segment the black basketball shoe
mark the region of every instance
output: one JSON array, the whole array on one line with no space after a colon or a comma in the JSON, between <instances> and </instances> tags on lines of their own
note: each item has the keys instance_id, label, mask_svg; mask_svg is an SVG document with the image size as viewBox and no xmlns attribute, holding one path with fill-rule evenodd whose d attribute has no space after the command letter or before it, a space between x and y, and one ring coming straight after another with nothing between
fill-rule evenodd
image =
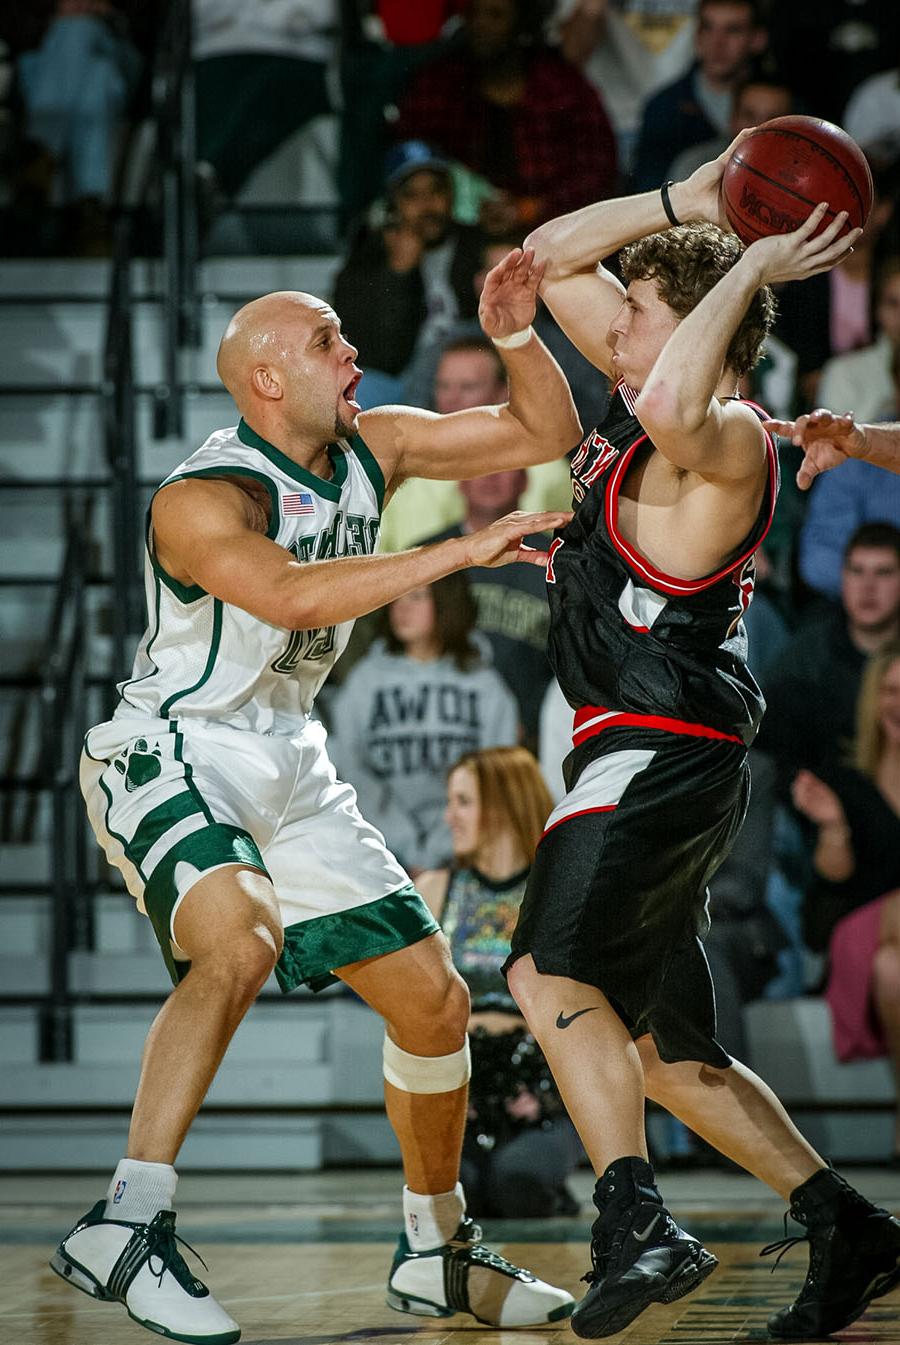
<instances>
[{"instance_id":1,"label":"black basketball shoe","mask_svg":"<svg viewBox=\"0 0 900 1345\"><path fill-rule=\"evenodd\" d=\"M842 1329L860 1317L873 1299L883 1296L900 1284L900 1222L862 1197L834 1171L823 1168L792 1193L789 1215L807 1229L806 1234L784 1239L763 1249L760 1256L779 1252L778 1262L786 1250L802 1241L809 1241L809 1270L804 1284L794 1303L774 1314L768 1321L769 1335L782 1339L819 1339Z\"/></svg>"},{"instance_id":2,"label":"black basketball shoe","mask_svg":"<svg viewBox=\"0 0 900 1345\"><path fill-rule=\"evenodd\" d=\"M692 1291L717 1267L717 1259L673 1221L654 1188L651 1168L640 1160L624 1159L607 1169L594 1197L601 1215L593 1224L591 1250L593 1268L584 1278L590 1287L570 1319L576 1336L589 1339L602 1338L622 1330L652 1303L671 1303ZM617 1190L611 1179L638 1197L626 1205L611 1202L607 1192ZM633 1181L629 1168L640 1175ZM616 1166L626 1169L617 1176Z\"/></svg>"}]
</instances>

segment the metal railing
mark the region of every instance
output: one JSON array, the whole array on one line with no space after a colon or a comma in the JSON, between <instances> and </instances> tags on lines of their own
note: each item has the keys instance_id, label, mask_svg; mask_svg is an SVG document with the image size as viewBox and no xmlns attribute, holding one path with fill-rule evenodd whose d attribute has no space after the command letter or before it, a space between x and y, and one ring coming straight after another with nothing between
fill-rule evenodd
<instances>
[{"instance_id":1,"label":"metal railing","mask_svg":"<svg viewBox=\"0 0 900 1345\"><path fill-rule=\"evenodd\" d=\"M156 123L163 247L164 328L165 332L164 377L157 391L154 431L158 438L183 432L183 408L179 358L182 347L199 346L201 338L197 296L197 267L199 248L196 192L196 150L194 80L191 53L191 0L171 0L158 48L153 80L153 109Z\"/></svg>"},{"instance_id":2,"label":"metal railing","mask_svg":"<svg viewBox=\"0 0 900 1345\"><path fill-rule=\"evenodd\" d=\"M86 717L85 695L86 681L85 596L87 534L81 514L90 508L86 497L71 496L67 542L46 641L40 688L41 724L40 759L37 780L40 789L49 789L51 800L52 900L52 933L49 951L49 992L40 1011L40 1058L45 1061L66 1061L72 1059L72 1008L69 979L70 949L90 946L91 918L87 884L85 825L77 785L78 762Z\"/></svg>"},{"instance_id":3,"label":"metal railing","mask_svg":"<svg viewBox=\"0 0 900 1345\"><path fill-rule=\"evenodd\" d=\"M136 458L136 416L132 342L131 277L133 222L131 216L123 215L115 224L114 251L104 347L104 375L101 393L103 417L104 450L110 477L114 578L112 599L113 667L117 675L124 677L132 639L143 628L143 617L139 562L140 524Z\"/></svg>"}]
</instances>

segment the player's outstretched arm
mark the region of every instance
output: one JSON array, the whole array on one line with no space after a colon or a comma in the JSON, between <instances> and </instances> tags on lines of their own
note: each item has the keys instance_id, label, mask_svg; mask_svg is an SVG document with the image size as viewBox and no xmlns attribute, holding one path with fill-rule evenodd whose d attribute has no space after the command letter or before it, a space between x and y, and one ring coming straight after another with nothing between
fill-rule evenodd
<instances>
[{"instance_id":1,"label":"player's outstretched arm","mask_svg":"<svg viewBox=\"0 0 900 1345\"><path fill-rule=\"evenodd\" d=\"M398 406L378 408L360 416L360 431L380 462L386 480L394 486L411 477L454 480L540 463L561 457L581 440L581 427L568 384L557 363L531 328L542 271L531 251L515 248L487 274L478 313L486 335L496 340L509 379L509 400L504 405L470 409L446 415ZM501 344L512 337L512 346Z\"/></svg>"},{"instance_id":2,"label":"player's outstretched arm","mask_svg":"<svg viewBox=\"0 0 900 1345\"><path fill-rule=\"evenodd\" d=\"M757 240L679 324L664 346L638 397L635 413L659 450L677 466L717 480L741 480L760 471L762 440L758 424L741 406L723 406L714 395L724 375L727 350L754 295L765 285L806 278L830 269L845 255L862 230L841 236L848 215L841 211L821 233L815 234L828 207L822 202L795 232Z\"/></svg>"},{"instance_id":3,"label":"player's outstretched arm","mask_svg":"<svg viewBox=\"0 0 900 1345\"><path fill-rule=\"evenodd\" d=\"M540 294L562 328L587 359L606 373L612 375L611 350L606 341L606 332L625 295L621 282L599 263L627 243L670 227L672 222L666 213L660 189L635 195L602 201L547 222L528 236L525 246L534 249L537 261L545 266ZM687 180L670 186L670 208L679 223L706 221L729 227L723 216L719 190L722 174L732 151L749 132L744 131L720 156L697 169Z\"/></svg>"},{"instance_id":4,"label":"player's outstretched arm","mask_svg":"<svg viewBox=\"0 0 900 1345\"><path fill-rule=\"evenodd\" d=\"M564 526L572 515L564 511L513 514L473 534L400 553L350 557L303 563L265 535L265 520L259 520L257 506L236 486L225 481L189 479L164 487L154 499L152 510L153 538L156 558L169 577L184 585L200 585L206 592L273 625L294 631L338 624L370 612L404 594L469 566L496 566L519 560L546 564L546 556L523 545L527 535Z\"/></svg>"},{"instance_id":5,"label":"player's outstretched arm","mask_svg":"<svg viewBox=\"0 0 900 1345\"><path fill-rule=\"evenodd\" d=\"M857 424L850 413L838 415L826 409L818 409L793 421L770 420L764 423L769 430L791 439L794 445L804 449L804 457L797 474L797 484L801 490L808 490L816 476L855 457L900 475L900 423L886 424Z\"/></svg>"}]
</instances>

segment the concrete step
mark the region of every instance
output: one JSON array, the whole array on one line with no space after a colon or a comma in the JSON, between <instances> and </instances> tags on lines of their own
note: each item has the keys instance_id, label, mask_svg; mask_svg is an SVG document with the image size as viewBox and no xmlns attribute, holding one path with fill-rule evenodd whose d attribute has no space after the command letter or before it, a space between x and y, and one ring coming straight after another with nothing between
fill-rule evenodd
<instances>
[{"instance_id":1,"label":"concrete step","mask_svg":"<svg viewBox=\"0 0 900 1345\"><path fill-rule=\"evenodd\" d=\"M840 1063L834 1054L829 1010L823 998L811 996L781 1001L760 1000L748 1006L745 1013L750 1056L754 1066L781 1098L791 1105L801 1107L810 1103L827 1101L843 1104L867 1100L892 1103L896 1096L896 1089L887 1060L881 1059Z\"/></svg>"},{"instance_id":2,"label":"concrete step","mask_svg":"<svg viewBox=\"0 0 900 1345\"><path fill-rule=\"evenodd\" d=\"M243 1021L229 1047L224 1068L228 1070L278 1066L289 1072L323 1064L329 1058L333 1020L329 1001L320 1005L308 1000L297 999L273 1005L257 1002ZM130 1063L139 1058L147 1032L157 1012L156 1006L107 1005L76 1006L73 1016L73 1038L75 1057L79 1066L103 1066L120 1062Z\"/></svg>"},{"instance_id":3,"label":"concrete step","mask_svg":"<svg viewBox=\"0 0 900 1345\"><path fill-rule=\"evenodd\" d=\"M0 260L0 294L9 299L47 294L64 295L102 299L107 295L111 276L111 263L105 259L82 259L46 258L38 259L23 258L10 259Z\"/></svg>"},{"instance_id":4,"label":"concrete step","mask_svg":"<svg viewBox=\"0 0 900 1345\"><path fill-rule=\"evenodd\" d=\"M0 1009L0 1074L16 1070L20 1067L33 1065L39 1054L38 1023L38 1013L32 1006L19 1008L7 1007Z\"/></svg>"},{"instance_id":5,"label":"concrete step","mask_svg":"<svg viewBox=\"0 0 900 1345\"><path fill-rule=\"evenodd\" d=\"M25 499L24 491L3 488L4 482L38 481L42 478L61 478L75 485L84 478L103 479L109 477L103 438L103 408L96 393L78 393L58 398L14 393L0 397L0 498ZM238 413L230 397L216 381L215 387L187 388L182 399L183 431L179 436L155 438L155 398L153 389L138 389L136 403L137 478L154 485L215 430L237 423Z\"/></svg>"},{"instance_id":6,"label":"concrete step","mask_svg":"<svg viewBox=\"0 0 900 1345\"><path fill-rule=\"evenodd\" d=\"M112 1017L107 1035L112 1054L103 1059L54 1064L18 1062L13 1070L0 1070L0 1108L7 1110L84 1107L131 1107L139 1079L141 1051L153 1010L147 1012L144 1027L129 1034L112 1032ZM255 1044L267 1035L253 1028L252 1015L237 1033L208 1094L210 1104L246 1109L277 1106L300 1107L331 1105L334 1098L332 1069L328 1061L303 1059L304 1032L298 1031L296 1023L272 1027L268 1035L273 1050L280 1045L283 1049L282 1056L254 1059L252 1049L240 1046L242 1032ZM93 1047L88 1036L88 1048L98 1055L103 1036L95 1034ZM108 1012L117 1017L124 1011L118 1007Z\"/></svg>"},{"instance_id":7,"label":"concrete step","mask_svg":"<svg viewBox=\"0 0 900 1345\"><path fill-rule=\"evenodd\" d=\"M102 298L62 299L54 294L46 303L32 303L13 297L0 305L0 386L101 383L103 375L103 351L107 306ZM216 384L215 355L221 336L236 307L246 299L267 291L258 275L240 295L220 297L212 290L204 287L198 313L202 336L200 349L183 349L178 360L183 381ZM135 383L156 384L164 378L165 323L162 301L136 295L132 303L132 331ZM305 265L305 258L269 270L285 280L279 288L304 289L328 295L336 264L333 259L316 259L317 265ZM239 278L250 281L250 272ZM48 293L43 286L37 293Z\"/></svg>"},{"instance_id":8,"label":"concrete step","mask_svg":"<svg viewBox=\"0 0 900 1345\"><path fill-rule=\"evenodd\" d=\"M282 289L301 288L323 296L330 291L341 259L336 255L210 256L199 264L196 291L202 295L219 295L242 298ZM34 298L42 295L105 299L108 294L111 272L110 261L55 258L37 259L0 259L0 295L10 300ZM136 298L159 297L164 291L164 269L159 259L137 259L131 264L131 287Z\"/></svg>"},{"instance_id":9,"label":"concrete step","mask_svg":"<svg viewBox=\"0 0 900 1345\"><path fill-rule=\"evenodd\" d=\"M0 492L0 572L7 578L37 576L56 579L60 573L64 556L66 533L66 501L58 490L48 487L24 492ZM93 504L88 561L90 568L111 574L113 563L113 545L110 498L107 492L96 494ZM149 500L150 491L142 493Z\"/></svg>"},{"instance_id":10,"label":"concrete step","mask_svg":"<svg viewBox=\"0 0 900 1345\"><path fill-rule=\"evenodd\" d=\"M43 844L4 844L0 849L0 884L7 885L18 882L29 883L49 883L51 871L51 855L48 847ZM0 901L0 915L2 915L2 901Z\"/></svg>"},{"instance_id":11,"label":"concrete step","mask_svg":"<svg viewBox=\"0 0 900 1345\"><path fill-rule=\"evenodd\" d=\"M315 1116L269 1116L236 1111L227 1115L207 1115L201 1110L189 1133L178 1159L179 1171L204 1170L315 1170L323 1166L322 1120ZM81 1171L112 1172L125 1150L128 1128L128 1115L34 1114L0 1116L0 1149L4 1171ZM99 1178L95 1200L105 1194L105 1178Z\"/></svg>"}]
</instances>

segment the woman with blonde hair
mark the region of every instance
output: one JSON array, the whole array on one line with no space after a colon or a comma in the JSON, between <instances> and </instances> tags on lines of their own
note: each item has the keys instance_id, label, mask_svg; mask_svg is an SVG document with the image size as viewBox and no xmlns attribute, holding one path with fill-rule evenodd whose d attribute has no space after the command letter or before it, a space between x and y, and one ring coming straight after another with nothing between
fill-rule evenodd
<instances>
[{"instance_id":1,"label":"woman with blonde hair","mask_svg":"<svg viewBox=\"0 0 900 1345\"><path fill-rule=\"evenodd\" d=\"M826 995L831 1013L836 1054L843 1061L889 1055L900 1079L900 642L893 641L871 657L864 676L857 705L857 723L851 767L836 770L827 783L806 770L798 773L793 785L793 802L817 827L813 863L816 879L806 899L805 923L807 940L813 948L829 950L829 972ZM895 1121L893 1160L900 1165L900 1111Z\"/></svg>"},{"instance_id":2,"label":"woman with blonde hair","mask_svg":"<svg viewBox=\"0 0 900 1345\"><path fill-rule=\"evenodd\" d=\"M495 747L463 754L448 774L446 816L453 842L453 866L420 874L416 884L445 930L455 965L469 986L472 1003L469 1030L472 1053L469 1118L463 1152L462 1174L470 1213L500 1217L539 1217L576 1212L577 1206L564 1184L581 1157L580 1143L560 1101L547 1066L501 976L533 857L553 802L533 755L522 747Z\"/></svg>"}]
</instances>

